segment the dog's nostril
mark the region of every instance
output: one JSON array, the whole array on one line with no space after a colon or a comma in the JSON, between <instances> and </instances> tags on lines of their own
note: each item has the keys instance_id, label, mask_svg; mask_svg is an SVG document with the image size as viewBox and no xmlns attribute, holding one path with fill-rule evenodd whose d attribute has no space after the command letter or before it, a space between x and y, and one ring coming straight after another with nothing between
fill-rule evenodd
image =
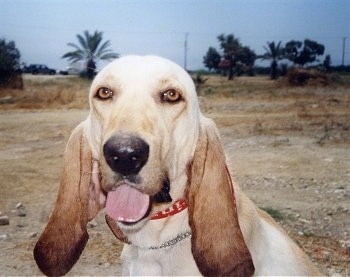
<instances>
[{"instance_id":1,"label":"dog's nostril","mask_svg":"<svg viewBox=\"0 0 350 277\"><path fill-rule=\"evenodd\" d=\"M149 145L142 139L138 137L131 135L121 134L123 135L116 135L110 138L105 144L103 148L104 155L107 162L111 169L125 176L137 174L145 164L147 162L149 153Z\"/></svg>"}]
</instances>

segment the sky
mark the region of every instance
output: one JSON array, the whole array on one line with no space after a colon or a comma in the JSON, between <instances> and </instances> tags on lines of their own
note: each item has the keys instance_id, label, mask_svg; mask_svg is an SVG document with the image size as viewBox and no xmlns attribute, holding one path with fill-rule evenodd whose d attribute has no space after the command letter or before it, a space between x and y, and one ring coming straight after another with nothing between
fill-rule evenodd
<instances>
[{"instance_id":1,"label":"sky","mask_svg":"<svg viewBox=\"0 0 350 277\"><path fill-rule=\"evenodd\" d=\"M27 64L41 63L56 69L65 69L68 65L67 60L61 58L64 53L74 50L67 43L77 43L76 35L86 30L91 32L102 31L104 40L110 40L112 50L120 55L135 54L150 54L159 55L174 61L184 67L185 62L185 39L187 33L187 69L194 70L204 68L203 57L210 46L220 50L217 38L219 34L234 34L244 46L248 46L258 54L263 54L265 45L271 41L286 43L292 39L302 41L307 38L317 41L325 46L325 54L331 54L332 65L342 64L343 40L345 36L345 65L350 64L350 0L122 0L0 0L0 37L10 41L14 41L21 54L21 61ZM105 63L99 62L97 67L102 67ZM255 64L260 65L259 59Z\"/></svg>"}]
</instances>

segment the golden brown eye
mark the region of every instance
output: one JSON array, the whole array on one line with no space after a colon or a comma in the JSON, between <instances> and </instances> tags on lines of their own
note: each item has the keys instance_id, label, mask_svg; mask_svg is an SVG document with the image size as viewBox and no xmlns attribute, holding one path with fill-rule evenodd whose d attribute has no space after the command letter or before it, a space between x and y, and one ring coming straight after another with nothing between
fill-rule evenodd
<instances>
[{"instance_id":1,"label":"golden brown eye","mask_svg":"<svg viewBox=\"0 0 350 277\"><path fill-rule=\"evenodd\" d=\"M181 94L176 90L174 89L170 89L163 92L162 91L161 98L162 102L165 102L174 103L178 102L183 99L182 98Z\"/></svg>"},{"instance_id":2,"label":"golden brown eye","mask_svg":"<svg viewBox=\"0 0 350 277\"><path fill-rule=\"evenodd\" d=\"M101 100L105 100L109 99L113 97L113 91L111 89L104 87L102 87L98 89L95 96L96 97Z\"/></svg>"}]
</instances>

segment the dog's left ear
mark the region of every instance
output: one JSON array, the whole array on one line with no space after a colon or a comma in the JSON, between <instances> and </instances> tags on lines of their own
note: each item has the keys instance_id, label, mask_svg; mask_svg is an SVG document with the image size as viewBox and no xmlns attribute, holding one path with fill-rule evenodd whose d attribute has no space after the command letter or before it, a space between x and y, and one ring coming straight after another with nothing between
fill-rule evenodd
<instances>
[{"instance_id":1,"label":"dog's left ear","mask_svg":"<svg viewBox=\"0 0 350 277\"><path fill-rule=\"evenodd\" d=\"M90 148L86 139L84 131L84 123L76 127L69 139L64 156L64 166L55 207L47 225L43 233L40 237L34 249L34 257L38 266L45 275L52 276L58 276L66 274L78 260L88 240L88 234L86 228L88 221L95 217L99 210L103 208L104 202L103 195L100 187L98 175L98 165L96 161L93 162Z\"/></svg>"},{"instance_id":2,"label":"dog's left ear","mask_svg":"<svg viewBox=\"0 0 350 277\"><path fill-rule=\"evenodd\" d=\"M213 122L208 120L204 120L192 162L188 167L188 183L186 191L186 200L188 204L189 212L189 221L192 232L192 253L199 269L204 276L250 276L254 274L254 267L251 256L245 242L239 225L236 207L231 185L231 180L226 165L225 156L218 132Z\"/></svg>"}]
</instances>

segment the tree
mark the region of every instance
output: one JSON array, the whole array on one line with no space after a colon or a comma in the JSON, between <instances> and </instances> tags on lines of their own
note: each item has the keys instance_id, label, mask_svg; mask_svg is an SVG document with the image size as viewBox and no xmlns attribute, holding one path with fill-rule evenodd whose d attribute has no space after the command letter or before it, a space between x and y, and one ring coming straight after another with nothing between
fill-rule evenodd
<instances>
[{"instance_id":1,"label":"tree","mask_svg":"<svg viewBox=\"0 0 350 277\"><path fill-rule=\"evenodd\" d=\"M16 47L14 42L12 41L6 42L6 40L4 39L0 39L0 85L4 85L9 82L10 82L11 77L12 78L16 75L20 75L20 53L18 49Z\"/></svg>"},{"instance_id":2,"label":"tree","mask_svg":"<svg viewBox=\"0 0 350 277\"><path fill-rule=\"evenodd\" d=\"M86 65L86 71L88 79L92 79L95 73L96 65L98 60L109 60L114 59L120 56L109 49L110 40L103 42L103 32L95 31L92 35L88 31L84 31L83 35L77 34L79 45L72 43L67 44L76 50L67 53L62 56L62 58L66 58L71 62L85 61Z\"/></svg>"},{"instance_id":3,"label":"tree","mask_svg":"<svg viewBox=\"0 0 350 277\"><path fill-rule=\"evenodd\" d=\"M277 69L278 65L278 60L284 59L283 58L283 49L281 41L277 43L276 45L274 41L272 42L267 42L267 48L265 45L264 48L266 52L261 56L262 59L267 60L271 60L270 72L270 76L272 80L273 80L277 79L278 75Z\"/></svg>"},{"instance_id":4,"label":"tree","mask_svg":"<svg viewBox=\"0 0 350 277\"><path fill-rule=\"evenodd\" d=\"M294 41L294 40L287 42L284 49L284 53L285 57L294 63L303 67L305 64L310 63L316 61L317 56L320 56L324 54L325 46L314 41L305 38L304 43L303 43L299 41Z\"/></svg>"},{"instance_id":5,"label":"tree","mask_svg":"<svg viewBox=\"0 0 350 277\"><path fill-rule=\"evenodd\" d=\"M226 35L222 34L217 37L220 45L220 47L223 53L223 58L220 62L218 66L223 69L228 71L228 79L231 80L233 79L235 71L239 74L244 72L248 72L251 76L253 73L253 68L256 57L255 52L246 46L242 46L238 38L235 38L233 34Z\"/></svg>"},{"instance_id":6,"label":"tree","mask_svg":"<svg viewBox=\"0 0 350 277\"><path fill-rule=\"evenodd\" d=\"M239 48L236 54L236 63L239 63L243 65L246 69L245 72L246 70L251 77L253 74L253 67L256 59L256 55L254 51L249 48L248 46L244 46Z\"/></svg>"},{"instance_id":7,"label":"tree","mask_svg":"<svg viewBox=\"0 0 350 277\"><path fill-rule=\"evenodd\" d=\"M206 54L203 58L203 62L206 68L207 67L209 70L209 71L218 69L221 58L221 56L217 50L213 47L209 47L209 48Z\"/></svg>"},{"instance_id":8,"label":"tree","mask_svg":"<svg viewBox=\"0 0 350 277\"><path fill-rule=\"evenodd\" d=\"M236 55L241 45L238 38L235 38L233 34L230 34L226 36L222 34L217 37L221 48L223 52L225 61L228 66L228 73L229 71L228 78L229 80L233 80L234 74L234 68L236 64L236 59L235 55Z\"/></svg>"}]
</instances>

